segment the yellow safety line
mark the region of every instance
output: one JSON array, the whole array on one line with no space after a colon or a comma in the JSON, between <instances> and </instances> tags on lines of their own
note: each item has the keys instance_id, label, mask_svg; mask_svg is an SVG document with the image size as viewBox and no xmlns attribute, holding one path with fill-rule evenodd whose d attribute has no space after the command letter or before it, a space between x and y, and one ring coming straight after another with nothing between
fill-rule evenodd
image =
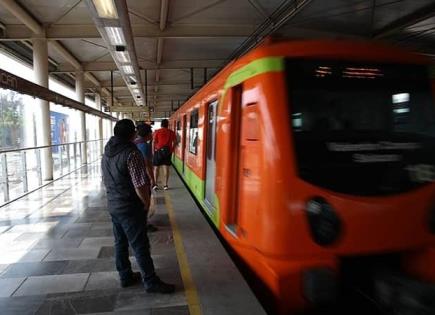
<instances>
[{"instance_id":1,"label":"yellow safety line","mask_svg":"<svg viewBox=\"0 0 435 315\"><path fill-rule=\"evenodd\" d=\"M164 191L165 202L168 212L170 222L172 227L175 247L181 274L184 285L186 298L187 300L190 315L202 315L199 298L195 283L194 283L189 266L187 258L182 241L181 235L174 217L174 211L171 199L168 193Z\"/></svg>"}]
</instances>

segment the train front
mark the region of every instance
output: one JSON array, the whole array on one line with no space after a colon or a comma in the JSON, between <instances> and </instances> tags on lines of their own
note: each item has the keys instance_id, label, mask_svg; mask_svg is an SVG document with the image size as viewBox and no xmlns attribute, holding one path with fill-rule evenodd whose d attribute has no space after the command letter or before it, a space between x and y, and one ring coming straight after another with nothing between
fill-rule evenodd
<instances>
[{"instance_id":1,"label":"train front","mask_svg":"<svg viewBox=\"0 0 435 315\"><path fill-rule=\"evenodd\" d=\"M427 65L401 62L346 60L346 58L286 58L285 63L285 74L290 131L289 138L280 142L290 141L289 157L285 166L281 164L281 170L290 180L280 178L287 196L284 201L271 201L279 211L274 238L266 240L276 252L287 252L287 264L275 259L273 264L279 275L279 298L292 308L298 308L303 304L317 307L323 310L327 307L353 309L355 314L377 314L373 311L395 311L399 314L435 314L435 108ZM361 301L369 307L356 309ZM282 156L286 156L285 149L281 149ZM287 209L283 216L282 207Z\"/></svg>"}]
</instances>

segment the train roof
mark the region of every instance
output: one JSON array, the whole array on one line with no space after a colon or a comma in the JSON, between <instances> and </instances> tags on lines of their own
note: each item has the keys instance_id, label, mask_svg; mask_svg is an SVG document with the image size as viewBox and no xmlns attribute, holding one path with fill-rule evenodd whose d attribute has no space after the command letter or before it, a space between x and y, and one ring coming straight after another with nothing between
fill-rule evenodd
<instances>
[{"instance_id":1,"label":"train roof","mask_svg":"<svg viewBox=\"0 0 435 315\"><path fill-rule=\"evenodd\" d=\"M391 46L379 41L345 40L340 39L334 40L275 40L267 39L261 44L244 55L230 62L183 104L180 108L194 106L198 98L203 99L206 92L214 91L218 94L218 90L223 89L225 81L235 71L255 60L268 57L284 57L293 58L351 60L371 61L401 63L430 64L430 60L424 56L402 48ZM173 114L176 115L179 109Z\"/></svg>"}]
</instances>

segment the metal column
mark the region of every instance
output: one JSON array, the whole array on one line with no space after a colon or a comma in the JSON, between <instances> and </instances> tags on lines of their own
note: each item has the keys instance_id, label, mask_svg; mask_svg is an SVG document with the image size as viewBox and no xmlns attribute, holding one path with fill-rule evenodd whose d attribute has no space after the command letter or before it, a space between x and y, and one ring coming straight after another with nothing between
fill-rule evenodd
<instances>
[{"instance_id":1,"label":"metal column","mask_svg":"<svg viewBox=\"0 0 435 315\"><path fill-rule=\"evenodd\" d=\"M87 145L86 140L87 142L86 129L86 119L85 112L81 111L79 113L80 118L81 132L81 137L80 141L83 141L81 145L81 154L82 154L81 158L82 164L87 164ZM84 86L84 75L83 71L77 71L76 74L76 80L75 84L76 90L76 100L84 104L85 103Z\"/></svg>"},{"instance_id":2,"label":"metal column","mask_svg":"<svg viewBox=\"0 0 435 315\"><path fill-rule=\"evenodd\" d=\"M0 171L3 179L1 183L4 197L4 200L2 201L6 202L9 201L10 198L9 193L9 180L8 176L7 159L7 155L5 154L3 154L0 156L1 160L1 167Z\"/></svg>"},{"instance_id":3,"label":"metal column","mask_svg":"<svg viewBox=\"0 0 435 315\"><path fill-rule=\"evenodd\" d=\"M28 192L28 183L27 168L27 164L26 151L21 151L21 157L22 175L23 191L24 193Z\"/></svg>"},{"instance_id":4,"label":"metal column","mask_svg":"<svg viewBox=\"0 0 435 315\"><path fill-rule=\"evenodd\" d=\"M35 83L44 87L48 88L48 50L46 38L32 38L33 48L33 61L34 79ZM37 146L42 146L51 145L51 133L50 110L48 101L37 99L38 109L36 122L38 127L37 142ZM53 161L51 153L51 148L43 148L41 154L41 158L42 180L53 180Z\"/></svg>"},{"instance_id":5,"label":"metal column","mask_svg":"<svg viewBox=\"0 0 435 315\"><path fill-rule=\"evenodd\" d=\"M104 138L103 133L103 120L100 116L98 120L98 139L100 139L99 144L99 151L102 156L103 153L104 145L104 141L100 140ZM95 102L97 107L101 112L102 110L101 99L101 95L98 93L96 93L95 96Z\"/></svg>"}]
</instances>

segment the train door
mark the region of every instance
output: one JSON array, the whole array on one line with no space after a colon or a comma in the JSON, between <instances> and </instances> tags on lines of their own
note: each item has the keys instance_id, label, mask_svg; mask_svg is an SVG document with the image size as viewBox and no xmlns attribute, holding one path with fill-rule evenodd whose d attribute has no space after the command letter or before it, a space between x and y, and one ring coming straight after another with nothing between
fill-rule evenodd
<instances>
[{"instance_id":1,"label":"train door","mask_svg":"<svg viewBox=\"0 0 435 315\"><path fill-rule=\"evenodd\" d=\"M182 122L182 144L181 148L182 162L182 172L184 175L185 171L185 162L186 140L187 134L186 129L187 131L186 120L186 115L183 115Z\"/></svg>"},{"instance_id":2,"label":"train door","mask_svg":"<svg viewBox=\"0 0 435 315\"><path fill-rule=\"evenodd\" d=\"M227 157L230 162L227 166L227 171L226 175L228 180L228 184L226 188L229 196L228 203L227 217L225 219L225 226L226 230L236 237L238 236L240 224L239 223L239 208L240 204L238 203L239 185L239 165L240 145L241 115L241 110L243 86L240 84L233 87L228 91L231 99L231 111L230 115L231 123L229 135L230 140L228 144L227 153Z\"/></svg>"},{"instance_id":3,"label":"train door","mask_svg":"<svg viewBox=\"0 0 435 315\"><path fill-rule=\"evenodd\" d=\"M206 129L207 134L206 143L206 166L205 201L208 206L213 209L215 189L216 155L215 149L216 137L216 115L217 101L212 101L208 106L207 112Z\"/></svg>"},{"instance_id":4,"label":"train door","mask_svg":"<svg viewBox=\"0 0 435 315\"><path fill-rule=\"evenodd\" d=\"M181 123L180 119L177 119L175 123L176 141L176 156L177 156L181 159L182 154L181 147ZM180 173L182 171L181 168L177 162L176 165L177 169ZM175 156L174 159L175 161Z\"/></svg>"},{"instance_id":5,"label":"train door","mask_svg":"<svg viewBox=\"0 0 435 315\"><path fill-rule=\"evenodd\" d=\"M259 208L261 192L261 181L260 176L261 172L262 162L260 131L257 103L251 103L243 104L242 102L240 121L240 134L238 172L237 197L237 234L244 238L248 238L247 229L249 232L249 224L253 222Z\"/></svg>"}]
</instances>

